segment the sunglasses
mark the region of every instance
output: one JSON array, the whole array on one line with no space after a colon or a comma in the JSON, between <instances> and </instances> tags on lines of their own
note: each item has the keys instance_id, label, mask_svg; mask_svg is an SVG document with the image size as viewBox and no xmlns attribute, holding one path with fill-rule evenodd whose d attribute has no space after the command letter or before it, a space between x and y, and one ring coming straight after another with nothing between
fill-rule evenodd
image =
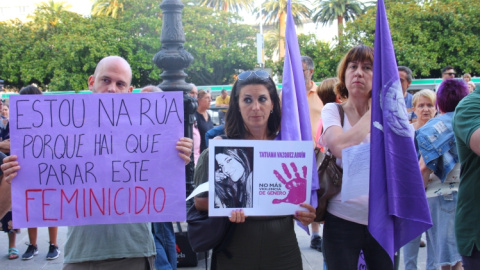
<instances>
[{"instance_id":1,"label":"sunglasses","mask_svg":"<svg viewBox=\"0 0 480 270\"><path fill-rule=\"evenodd\" d=\"M254 74L253 75L259 78L265 79L269 78L269 73L264 70L257 70L253 71L248 71L242 72L242 73L238 75L238 80L245 80Z\"/></svg>"},{"instance_id":2,"label":"sunglasses","mask_svg":"<svg viewBox=\"0 0 480 270\"><path fill-rule=\"evenodd\" d=\"M442 73L450 76L454 76L457 74L453 72L448 72L450 73Z\"/></svg>"}]
</instances>

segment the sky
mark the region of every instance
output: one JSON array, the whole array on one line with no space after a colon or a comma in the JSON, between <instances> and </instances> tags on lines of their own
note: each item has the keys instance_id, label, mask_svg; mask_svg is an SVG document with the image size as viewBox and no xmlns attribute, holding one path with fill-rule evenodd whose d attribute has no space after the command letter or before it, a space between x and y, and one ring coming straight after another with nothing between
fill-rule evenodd
<instances>
[{"instance_id":1,"label":"sky","mask_svg":"<svg viewBox=\"0 0 480 270\"><path fill-rule=\"evenodd\" d=\"M315 25L314 23L304 24L303 29L298 29L296 33L313 34L317 35L317 39L325 41L332 41L337 32L337 26L335 21L331 26L327 26ZM5 9L1 11L2 7L6 7L14 5L17 6L22 6L26 7L23 9L25 13L32 13L37 4L48 1L46 0L15 0L15 3L11 0L0 0L0 16L4 19L10 19L9 16L19 16L11 9ZM70 11L76 12L85 16L90 14L91 8L94 1L92 0L63 0L69 5L71 5ZM245 12L244 14L240 14L246 23L256 22L257 26L259 22L253 14ZM255 0L255 6L259 7L261 3L266 0ZM188 6L184 7L188 9ZM158 2L161 3L161 0Z\"/></svg>"}]
</instances>

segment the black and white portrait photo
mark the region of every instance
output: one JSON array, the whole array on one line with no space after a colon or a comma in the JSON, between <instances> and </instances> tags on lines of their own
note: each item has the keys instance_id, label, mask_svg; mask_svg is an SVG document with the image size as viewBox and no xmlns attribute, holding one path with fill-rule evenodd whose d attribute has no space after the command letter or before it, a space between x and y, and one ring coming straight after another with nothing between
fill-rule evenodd
<instances>
[{"instance_id":1,"label":"black and white portrait photo","mask_svg":"<svg viewBox=\"0 0 480 270\"><path fill-rule=\"evenodd\" d=\"M215 147L215 192L214 201L215 208L253 208L253 147L238 147L234 148L230 147Z\"/></svg>"}]
</instances>

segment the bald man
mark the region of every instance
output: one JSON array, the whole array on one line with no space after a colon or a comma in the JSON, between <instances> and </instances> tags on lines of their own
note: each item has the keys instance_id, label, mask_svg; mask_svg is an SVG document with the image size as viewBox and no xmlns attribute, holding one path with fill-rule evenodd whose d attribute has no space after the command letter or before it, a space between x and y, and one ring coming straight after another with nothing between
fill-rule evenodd
<instances>
[{"instance_id":1,"label":"bald man","mask_svg":"<svg viewBox=\"0 0 480 270\"><path fill-rule=\"evenodd\" d=\"M128 224L86 225L69 227L65 247L64 270L105 269L154 269L155 256L156 252L154 242L148 222ZM133 88L131 84L132 72L130 66L126 60L118 56L109 56L104 58L98 63L94 73L88 80L88 87L94 93L125 93L132 92ZM16 175L20 167L17 161L17 156L13 155L6 158L1 166L5 181L10 182ZM183 159L187 165L190 161L190 155L192 151L193 141L188 138L180 138L176 146L179 157Z\"/></svg>"}]
</instances>

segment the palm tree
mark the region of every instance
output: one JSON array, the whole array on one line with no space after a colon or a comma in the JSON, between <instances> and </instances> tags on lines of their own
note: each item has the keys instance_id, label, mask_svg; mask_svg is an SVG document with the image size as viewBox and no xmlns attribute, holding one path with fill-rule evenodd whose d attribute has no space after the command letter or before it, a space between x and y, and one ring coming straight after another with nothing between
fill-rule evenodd
<instances>
[{"instance_id":1,"label":"palm tree","mask_svg":"<svg viewBox=\"0 0 480 270\"><path fill-rule=\"evenodd\" d=\"M365 5L356 0L324 0L319 3L317 7L313 13L313 21L317 23L321 23L324 25L328 24L332 25L333 21L337 20L338 28L338 37L340 42L343 35L343 20L348 21L354 19L365 12Z\"/></svg>"},{"instance_id":2,"label":"palm tree","mask_svg":"<svg viewBox=\"0 0 480 270\"><path fill-rule=\"evenodd\" d=\"M118 18L118 17L123 10L124 8L123 1L121 0L96 0L92 6L92 15L97 16L109 16L113 18Z\"/></svg>"},{"instance_id":3,"label":"palm tree","mask_svg":"<svg viewBox=\"0 0 480 270\"><path fill-rule=\"evenodd\" d=\"M286 26L287 4L287 0L269 0L262 5L262 15L266 24L279 24L279 33L280 37L279 42L279 55L280 59L284 57L285 53L285 34ZM300 24L304 20L308 18L310 14L310 10L302 3L298 0L291 0L291 7L292 15L296 24Z\"/></svg>"},{"instance_id":4,"label":"palm tree","mask_svg":"<svg viewBox=\"0 0 480 270\"><path fill-rule=\"evenodd\" d=\"M59 20L59 13L65 11L70 8L72 7L64 1L59 1L57 2L53 0L51 0L47 2L41 2L41 3L37 5L37 12L42 15L38 17L43 21L44 25L44 29L48 29L50 27L54 27L58 24Z\"/></svg>"},{"instance_id":5,"label":"palm tree","mask_svg":"<svg viewBox=\"0 0 480 270\"><path fill-rule=\"evenodd\" d=\"M254 0L200 0L199 6L203 6L212 7L213 9L222 10L226 12L231 11L238 12L243 9L245 10L249 10L252 8Z\"/></svg>"}]
</instances>

